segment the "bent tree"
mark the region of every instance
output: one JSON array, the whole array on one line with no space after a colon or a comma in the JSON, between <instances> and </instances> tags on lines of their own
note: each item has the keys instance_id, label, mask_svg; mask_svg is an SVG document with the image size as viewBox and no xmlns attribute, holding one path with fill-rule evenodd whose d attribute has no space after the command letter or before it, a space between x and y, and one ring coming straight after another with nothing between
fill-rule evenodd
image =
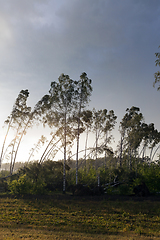
<instances>
[{"instance_id":1,"label":"bent tree","mask_svg":"<svg viewBox=\"0 0 160 240\"><path fill-rule=\"evenodd\" d=\"M152 159L152 153L154 156L154 149L157 144L159 144L160 140L160 131L159 133L157 129L155 129L154 123L147 124L145 123L142 125L143 129L143 146L141 151L139 155L139 158L141 155L142 159L145 159L145 153L147 148L150 149L150 158L149 156L150 161L154 159Z\"/></svg>"},{"instance_id":2,"label":"bent tree","mask_svg":"<svg viewBox=\"0 0 160 240\"><path fill-rule=\"evenodd\" d=\"M160 73L158 70L154 75L155 80L153 84L154 88L155 86L155 84L159 82L160 82ZM157 58L155 62L156 66L159 66L160 68L160 52L156 52L158 53L155 53L155 55ZM160 84L157 88L157 90L160 90Z\"/></svg>"},{"instance_id":3,"label":"bent tree","mask_svg":"<svg viewBox=\"0 0 160 240\"><path fill-rule=\"evenodd\" d=\"M70 124L72 120L73 112L75 112L76 106L76 82L71 79L68 75L62 74L58 77L58 82L55 81L51 83L49 94L44 96L41 101L41 105L43 106L43 115L44 113L43 121L46 125L46 122L51 129L56 129L56 136L60 139L61 143L62 148L63 146L64 152L63 173L63 193L65 193L66 189L66 171L67 149L69 152L70 148L71 144L72 144L75 137L74 133L74 129L72 128ZM52 140L51 143L53 144Z\"/></svg>"},{"instance_id":4,"label":"bent tree","mask_svg":"<svg viewBox=\"0 0 160 240\"><path fill-rule=\"evenodd\" d=\"M43 117L42 120L44 124L48 124L51 129L56 128L56 137L60 138L61 144L64 150L63 186L63 193L65 193L66 186L65 173L65 165L67 158L67 153L70 154L72 145L75 138L77 138L76 171L76 185L78 182L78 160L79 142L79 138L81 131L82 133L82 128L80 128L81 119L81 115L82 109L84 109L89 100L89 95L90 97L92 89L91 84L91 80L88 78L86 73L81 73L80 80L76 81L72 80L68 75L63 74L62 73L58 79L58 82L55 81L51 83L51 88L50 86L49 94L44 96L40 102L42 109L42 113ZM50 146L48 144L47 148ZM53 141L50 142L53 144ZM74 126L77 125L77 127Z\"/></svg>"},{"instance_id":5,"label":"bent tree","mask_svg":"<svg viewBox=\"0 0 160 240\"><path fill-rule=\"evenodd\" d=\"M16 99L12 109L11 113L5 121L5 125L7 125L7 130L4 139L1 151L0 162L0 167L2 162L2 161L4 157L5 150L5 146L6 142L10 129L15 129L16 127L19 131L20 126L24 120L24 116L27 109L27 114L30 110L31 109L26 107L26 102L29 95L29 94L28 90L21 90L17 98ZM9 147L14 145L13 144L12 142L10 145L9 143ZM16 139L16 137L15 136L14 143Z\"/></svg>"},{"instance_id":6,"label":"bent tree","mask_svg":"<svg viewBox=\"0 0 160 240\"><path fill-rule=\"evenodd\" d=\"M29 155L28 161L29 163L30 159L34 156L34 153L39 151L41 147L45 144L46 141L47 143L47 140L45 136L41 135L41 137L39 138L37 143L33 145L35 146L31 148Z\"/></svg>"},{"instance_id":7,"label":"bent tree","mask_svg":"<svg viewBox=\"0 0 160 240\"><path fill-rule=\"evenodd\" d=\"M15 163L20 145L23 137L27 132L28 128L32 127L34 122L34 121L38 120L38 116L40 111L40 107L38 103L35 106L33 110L30 109L32 108L27 106L27 102L29 95L29 91L27 90L21 90L16 100L11 113L5 122L7 125L7 129L6 133L2 147L0 159L0 163L1 163L8 149L11 151L9 152L10 158L10 174L12 175ZM9 132L12 128L14 135L13 139L11 142L7 147L5 151L5 148L6 142Z\"/></svg>"},{"instance_id":8,"label":"bent tree","mask_svg":"<svg viewBox=\"0 0 160 240\"><path fill-rule=\"evenodd\" d=\"M108 152L109 153L114 153L109 149L108 144L110 144L112 139L113 139L113 136L112 136L111 132L114 128L116 123L117 116L115 114L113 110L110 110L108 114L106 115L106 119L104 129L103 129L105 140L104 148L105 152L105 167L106 165L106 161Z\"/></svg>"},{"instance_id":9,"label":"bent tree","mask_svg":"<svg viewBox=\"0 0 160 240\"><path fill-rule=\"evenodd\" d=\"M21 140L23 136L26 132L26 122L27 124L29 117L30 119L31 108L27 106L27 100L29 96L29 91L27 90L21 90L16 100L11 113L10 115L5 122L6 125L7 123L7 130L2 147L0 161L1 163L5 155L6 151L4 151L6 142L10 130L11 128L14 132L14 137L13 139L7 148L11 148L10 153L10 174L12 174L18 151L21 141Z\"/></svg>"}]
</instances>

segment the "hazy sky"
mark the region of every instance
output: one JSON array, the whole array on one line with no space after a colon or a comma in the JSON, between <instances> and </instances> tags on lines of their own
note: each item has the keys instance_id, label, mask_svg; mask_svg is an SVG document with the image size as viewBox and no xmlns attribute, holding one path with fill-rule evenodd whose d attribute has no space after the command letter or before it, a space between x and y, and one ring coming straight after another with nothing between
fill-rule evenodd
<instances>
[{"instance_id":1,"label":"hazy sky","mask_svg":"<svg viewBox=\"0 0 160 240\"><path fill-rule=\"evenodd\" d=\"M153 88L154 72L158 71L160 67L155 67L155 52L160 51L158 47L160 44L160 0L45 0L8 0L4 1L0 0L0 104L1 111L0 118L0 124L3 125L3 122L10 113L14 102L20 90L25 89L29 89L30 94L29 105L33 106L43 95L48 93L51 81L56 81L61 73L68 74L72 79L77 80L82 72L86 72L88 76L93 82L93 91L89 108L114 110L118 117L116 129L125 113L126 108L136 106L140 108L145 118L146 123L154 122L156 127L160 132L160 112L159 108L160 98L160 93Z\"/></svg>"}]
</instances>

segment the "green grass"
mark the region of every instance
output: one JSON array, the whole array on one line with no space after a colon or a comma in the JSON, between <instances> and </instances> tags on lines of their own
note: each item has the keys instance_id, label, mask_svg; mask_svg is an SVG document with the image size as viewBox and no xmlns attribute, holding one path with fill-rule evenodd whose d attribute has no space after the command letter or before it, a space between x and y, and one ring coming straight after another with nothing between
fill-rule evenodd
<instances>
[{"instance_id":1,"label":"green grass","mask_svg":"<svg viewBox=\"0 0 160 240\"><path fill-rule=\"evenodd\" d=\"M1 234L0 239L99 239L128 239L132 240L137 239L160 239L160 202L147 200L143 201L123 200L117 200L113 201L100 198L76 198L69 196L51 197L46 197L41 198L39 197L23 198L4 196L0 198L0 228Z\"/></svg>"}]
</instances>

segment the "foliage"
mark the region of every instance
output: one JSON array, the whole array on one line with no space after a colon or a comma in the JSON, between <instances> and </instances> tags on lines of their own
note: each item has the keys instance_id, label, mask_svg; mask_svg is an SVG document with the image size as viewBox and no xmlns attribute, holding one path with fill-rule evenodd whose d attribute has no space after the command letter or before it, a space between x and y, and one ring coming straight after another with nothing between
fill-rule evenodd
<instances>
[{"instance_id":1,"label":"foliage","mask_svg":"<svg viewBox=\"0 0 160 240\"><path fill-rule=\"evenodd\" d=\"M121 152L120 154L122 159L122 153L129 156L130 160L130 168L132 168L131 158L132 156L136 156L136 152L141 143L143 138L142 129L143 117L142 113L138 112L141 110L139 108L135 107L131 107L130 109L126 108L126 113L123 118L120 124L121 142Z\"/></svg>"},{"instance_id":2,"label":"foliage","mask_svg":"<svg viewBox=\"0 0 160 240\"><path fill-rule=\"evenodd\" d=\"M97 172L98 170L99 174L101 186L103 186L108 194L116 194L129 195L134 194L133 191L134 187L142 182L145 182L151 193L154 194L158 192L160 192L160 165L158 164L153 163L149 164L144 162L145 163L139 163L136 167L131 170L133 171L129 171L128 168L122 167L114 168L106 167L102 165L97 169L92 165L91 165L87 168L84 167L79 169L79 183L80 183L91 188L96 187L97 185ZM66 177L68 184L69 185L75 185L75 169L71 169L68 173ZM115 179L119 183L118 185L114 187L107 184L114 183Z\"/></svg>"},{"instance_id":3,"label":"foliage","mask_svg":"<svg viewBox=\"0 0 160 240\"><path fill-rule=\"evenodd\" d=\"M3 170L0 172L0 192L7 192L8 190L8 184L7 179L3 178L9 175L11 173L9 171Z\"/></svg>"},{"instance_id":4,"label":"foliage","mask_svg":"<svg viewBox=\"0 0 160 240\"><path fill-rule=\"evenodd\" d=\"M100 182L100 186L103 186L107 194L112 194L129 195L134 194L133 190L135 186L145 182L151 194L155 194L160 192L160 166L159 162L155 163L139 162L131 171L126 167L118 167L116 168L111 165L104 165L102 159L97 159L99 166L100 167L96 168L95 160L87 160L86 165L79 168L79 183L92 189L97 187L97 173L98 171ZM46 194L51 193L57 191L61 191L63 187L63 161L57 161L59 162L48 160L40 164L37 162L32 162L26 165L18 171L18 174L14 175L10 178L2 179L1 185L15 194ZM66 165L66 188L76 184L75 177L76 168L76 164L68 163ZM68 166L71 164L72 169ZM3 172L0 174L4 175Z\"/></svg>"},{"instance_id":5,"label":"foliage","mask_svg":"<svg viewBox=\"0 0 160 240\"><path fill-rule=\"evenodd\" d=\"M24 194L28 193L29 195L31 188L31 182L26 179L26 174L25 174L21 176L20 176L18 180L14 180L9 183L9 190L10 190L12 194Z\"/></svg>"},{"instance_id":6,"label":"foliage","mask_svg":"<svg viewBox=\"0 0 160 240\"><path fill-rule=\"evenodd\" d=\"M156 83L157 84L159 81L160 83L160 72L158 71L154 74L155 80L153 84L154 87ZM160 53L158 52L156 53L155 54L155 55L157 58L155 62L156 66L160 66ZM158 85L157 90L160 90L160 86L159 87Z\"/></svg>"},{"instance_id":7,"label":"foliage","mask_svg":"<svg viewBox=\"0 0 160 240\"><path fill-rule=\"evenodd\" d=\"M160 192L160 165L153 162L149 165L145 163L143 166L139 166L139 176L136 180L136 184L138 182L140 183L141 181L145 182L151 193L153 193Z\"/></svg>"},{"instance_id":8,"label":"foliage","mask_svg":"<svg viewBox=\"0 0 160 240\"><path fill-rule=\"evenodd\" d=\"M95 168L91 166L89 169L84 168L80 168L78 173L79 175L79 183L82 184L92 187L90 186L96 186L97 180L97 176ZM70 170L67 175L66 178L69 186L71 185L75 185L76 183L75 178L75 174L76 170L74 169L72 170Z\"/></svg>"},{"instance_id":9,"label":"foliage","mask_svg":"<svg viewBox=\"0 0 160 240\"><path fill-rule=\"evenodd\" d=\"M120 129L121 138L118 151L119 155L120 166L122 166L126 165L131 171L133 167L134 169L134 165L138 163L140 157L143 159L148 158L151 162L154 158L155 154L157 150L154 151L154 147L158 145L160 141L160 134L157 129L156 130L153 123L147 124L144 122L144 118L138 107L136 107L132 106L129 110L127 107L126 112L126 113L121 122L120 121L120 126L119 131ZM146 155L146 150L150 151L149 157L147 156Z\"/></svg>"},{"instance_id":10,"label":"foliage","mask_svg":"<svg viewBox=\"0 0 160 240\"><path fill-rule=\"evenodd\" d=\"M23 168L20 169L17 176L16 175L16 179L10 180L9 185L9 189L11 193L18 194L43 194L51 191L60 190L62 189L63 177L63 166L62 162L56 162L48 160L40 164L37 162L33 162L28 164ZM66 170L70 170L68 166L66 166Z\"/></svg>"}]
</instances>

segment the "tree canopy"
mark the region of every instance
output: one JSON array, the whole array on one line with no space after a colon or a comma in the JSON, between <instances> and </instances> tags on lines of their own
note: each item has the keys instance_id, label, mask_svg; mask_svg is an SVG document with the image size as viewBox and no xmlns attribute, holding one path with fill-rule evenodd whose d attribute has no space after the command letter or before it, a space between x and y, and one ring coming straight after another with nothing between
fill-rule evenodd
<instances>
[{"instance_id":1,"label":"tree canopy","mask_svg":"<svg viewBox=\"0 0 160 240\"><path fill-rule=\"evenodd\" d=\"M155 80L153 84L154 87L158 82L159 84L160 81L160 71L157 71L154 75ZM160 52L156 52L158 53L155 53L156 58L157 58L155 62L155 65L160 67ZM160 84L157 88L157 90L160 90Z\"/></svg>"}]
</instances>

